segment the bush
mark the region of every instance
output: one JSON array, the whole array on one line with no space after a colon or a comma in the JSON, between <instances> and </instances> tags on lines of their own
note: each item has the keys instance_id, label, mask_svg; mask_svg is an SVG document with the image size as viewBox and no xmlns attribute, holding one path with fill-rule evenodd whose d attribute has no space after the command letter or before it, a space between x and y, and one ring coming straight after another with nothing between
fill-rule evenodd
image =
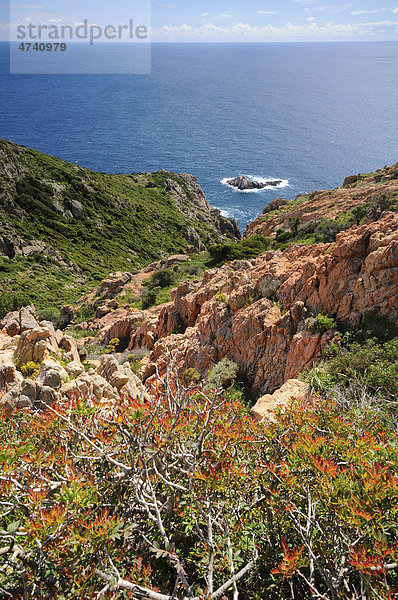
<instances>
[{"instance_id":1,"label":"bush","mask_svg":"<svg viewBox=\"0 0 398 600\"><path fill-rule=\"evenodd\" d=\"M161 288L166 288L171 286L176 283L176 273L169 269L165 269L160 271L155 272L151 277L148 284L148 289Z\"/></svg>"},{"instance_id":2,"label":"bush","mask_svg":"<svg viewBox=\"0 0 398 600\"><path fill-rule=\"evenodd\" d=\"M376 339L368 340L362 344L356 342L349 345L347 349L341 350L339 355L332 358L322 365L314 368L310 373L308 378L314 390L329 393L334 388L345 390L347 397L359 397L363 389L383 401L379 407L396 412L398 408L397 402L398 396L398 337L382 345Z\"/></svg>"},{"instance_id":3,"label":"bush","mask_svg":"<svg viewBox=\"0 0 398 600\"><path fill-rule=\"evenodd\" d=\"M199 372L194 368L188 368L183 374L183 375L182 379L185 386L188 387L198 384L201 380L202 378Z\"/></svg>"},{"instance_id":4,"label":"bush","mask_svg":"<svg viewBox=\"0 0 398 600\"><path fill-rule=\"evenodd\" d=\"M113 354L117 351L118 345L119 347L120 342L119 338L114 338L110 340L105 350L105 354Z\"/></svg>"},{"instance_id":5,"label":"bush","mask_svg":"<svg viewBox=\"0 0 398 600\"><path fill-rule=\"evenodd\" d=\"M57 308L51 307L50 308L40 309L37 311L37 315L39 319L39 321L48 321L52 322L55 326L59 323L60 319L60 312Z\"/></svg>"},{"instance_id":6,"label":"bush","mask_svg":"<svg viewBox=\"0 0 398 600\"><path fill-rule=\"evenodd\" d=\"M244 600L307 600L311 598L361 598L391 600L397 587L397 480L398 445L392 423L367 411L342 413L334 404L324 404L313 411L295 408L276 416L274 423L256 424L239 401L209 397L195 388L179 393L164 380L158 380L146 401L127 397L117 400L76 398L48 407L45 413L28 409L9 412L0 407L0 454L3 463L0 496L1 595L5 598L64 598L173 598L173 591L184 586L175 598L240 598Z\"/></svg>"},{"instance_id":7,"label":"bush","mask_svg":"<svg viewBox=\"0 0 398 600\"><path fill-rule=\"evenodd\" d=\"M29 363L23 364L18 366L18 369L22 374L25 378L35 379L40 369L40 363L36 363L32 361L27 362Z\"/></svg>"},{"instance_id":8,"label":"bush","mask_svg":"<svg viewBox=\"0 0 398 600\"><path fill-rule=\"evenodd\" d=\"M337 323L335 319L327 315L321 313L317 315L311 327L316 331L323 333L337 328Z\"/></svg>"},{"instance_id":9,"label":"bush","mask_svg":"<svg viewBox=\"0 0 398 600\"><path fill-rule=\"evenodd\" d=\"M222 243L211 246L209 250L210 255L213 260L215 265L219 266L227 262L235 260L245 260L256 257L266 251L270 246L270 240L259 235L256 235L251 237L242 239L238 242L232 243Z\"/></svg>"},{"instance_id":10,"label":"bush","mask_svg":"<svg viewBox=\"0 0 398 600\"><path fill-rule=\"evenodd\" d=\"M29 299L21 293L16 293L4 291L0 296L0 319L2 319L7 313L18 310L24 306L29 305L30 303Z\"/></svg>"},{"instance_id":11,"label":"bush","mask_svg":"<svg viewBox=\"0 0 398 600\"><path fill-rule=\"evenodd\" d=\"M229 358L225 357L210 370L208 374L208 387L216 389L220 387L225 388L230 387L235 381L239 371L239 366Z\"/></svg>"},{"instance_id":12,"label":"bush","mask_svg":"<svg viewBox=\"0 0 398 600\"><path fill-rule=\"evenodd\" d=\"M155 287L153 288L148 290L143 299L142 300L142 309L145 310L150 308L156 304L157 300L157 296L161 289L160 287Z\"/></svg>"},{"instance_id":13,"label":"bush","mask_svg":"<svg viewBox=\"0 0 398 600\"><path fill-rule=\"evenodd\" d=\"M85 322L89 320L95 316L95 308L93 305L89 304L85 304L80 308L76 314L76 318L75 319L76 323L80 323Z\"/></svg>"},{"instance_id":14,"label":"bush","mask_svg":"<svg viewBox=\"0 0 398 600\"><path fill-rule=\"evenodd\" d=\"M277 230L275 239L277 243L283 244L294 238L294 233L289 231L285 230L281 228Z\"/></svg>"}]
</instances>

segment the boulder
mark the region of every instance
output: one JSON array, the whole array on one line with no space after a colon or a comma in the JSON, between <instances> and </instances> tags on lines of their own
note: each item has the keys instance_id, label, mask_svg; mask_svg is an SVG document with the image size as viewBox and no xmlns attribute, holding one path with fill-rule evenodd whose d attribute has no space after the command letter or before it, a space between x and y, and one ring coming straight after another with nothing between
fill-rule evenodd
<instances>
[{"instance_id":1,"label":"boulder","mask_svg":"<svg viewBox=\"0 0 398 600\"><path fill-rule=\"evenodd\" d=\"M58 394L52 387L44 386L39 382L26 379L19 384L13 387L0 401L1 405L5 406L12 410L27 407L31 408L35 407L45 409L45 407L54 403L58 400Z\"/></svg>"},{"instance_id":2,"label":"boulder","mask_svg":"<svg viewBox=\"0 0 398 600\"><path fill-rule=\"evenodd\" d=\"M36 327L38 328L25 330L20 337L14 355L15 360L21 364L25 364L29 362L41 363L48 353L48 347L47 342L51 335L49 329L42 327Z\"/></svg>"},{"instance_id":3,"label":"boulder","mask_svg":"<svg viewBox=\"0 0 398 600\"><path fill-rule=\"evenodd\" d=\"M68 325L75 319L76 315L76 309L73 307L69 305L64 305L60 310L60 319L66 326Z\"/></svg>"},{"instance_id":4,"label":"boulder","mask_svg":"<svg viewBox=\"0 0 398 600\"><path fill-rule=\"evenodd\" d=\"M84 368L80 361L80 359L78 360L74 360L66 364L65 368L68 374L73 377L77 377L78 376L84 372Z\"/></svg>"},{"instance_id":5,"label":"boulder","mask_svg":"<svg viewBox=\"0 0 398 600\"><path fill-rule=\"evenodd\" d=\"M359 176L357 175L352 175L345 178L343 183L343 187L346 187L351 185L355 183L359 180Z\"/></svg>"},{"instance_id":6,"label":"boulder","mask_svg":"<svg viewBox=\"0 0 398 600\"><path fill-rule=\"evenodd\" d=\"M307 406L311 400L311 396L309 386L305 383L296 379L292 379L285 382L283 386L272 394L266 394L260 398L251 410L251 414L256 420L261 421L265 420L270 421L275 421L275 416L274 414L277 409L288 407L292 400L298 400L302 406Z\"/></svg>"},{"instance_id":7,"label":"boulder","mask_svg":"<svg viewBox=\"0 0 398 600\"><path fill-rule=\"evenodd\" d=\"M37 382L44 386L53 388L54 389L58 389L61 387L62 383L68 380L68 374L66 370L54 359L47 359L42 362L36 379Z\"/></svg>"},{"instance_id":8,"label":"boulder","mask_svg":"<svg viewBox=\"0 0 398 600\"><path fill-rule=\"evenodd\" d=\"M0 322L0 329L4 330L9 336L14 337L20 333L20 323L19 312L9 312Z\"/></svg>"},{"instance_id":9,"label":"boulder","mask_svg":"<svg viewBox=\"0 0 398 600\"><path fill-rule=\"evenodd\" d=\"M30 329L34 329L38 327L39 323L38 319L36 315L34 306L27 306L29 307L24 307L19 311L20 325L20 334Z\"/></svg>"},{"instance_id":10,"label":"boulder","mask_svg":"<svg viewBox=\"0 0 398 600\"><path fill-rule=\"evenodd\" d=\"M100 285L100 292L107 298L113 298L121 292L123 288L132 278L132 274L127 272L123 273L119 272L118 273L110 274L110 276L102 281Z\"/></svg>"},{"instance_id":11,"label":"boulder","mask_svg":"<svg viewBox=\"0 0 398 600\"><path fill-rule=\"evenodd\" d=\"M94 369L90 369L87 373L84 373L68 384L62 389L62 394L71 399L74 398L95 399L99 401L103 399L117 400L119 397L117 392L108 381L94 371Z\"/></svg>"},{"instance_id":12,"label":"boulder","mask_svg":"<svg viewBox=\"0 0 398 600\"><path fill-rule=\"evenodd\" d=\"M98 370L98 374L108 381L119 393L125 394L135 398L145 396L141 380L132 372L129 362L125 362L122 366L115 357L110 355L104 355L101 360Z\"/></svg>"}]
</instances>

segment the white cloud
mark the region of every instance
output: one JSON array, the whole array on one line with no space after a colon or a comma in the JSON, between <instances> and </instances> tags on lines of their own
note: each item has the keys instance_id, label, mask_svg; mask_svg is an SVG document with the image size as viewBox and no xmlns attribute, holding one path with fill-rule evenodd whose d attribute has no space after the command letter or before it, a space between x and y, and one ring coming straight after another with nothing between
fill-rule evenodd
<instances>
[{"instance_id":1,"label":"white cloud","mask_svg":"<svg viewBox=\"0 0 398 600\"><path fill-rule=\"evenodd\" d=\"M259 14L266 15L276 15L277 13L277 11L273 10L274 11L259 10Z\"/></svg>"},{"instance_id":2,"label":"white cloud","mask_svg":"<svg viewBox=\"0 0 398 600\"><path fill-rule=\"evenodd\" d=\"M317 19L313 16L312 16L308 18L309 23L310 22L313 22Z\"/></svg>"},{"instance_id":3,"label":"white cloud","mask_svg":"<svg viewBox=\"0 0 398 600\"><path fill-rule=\"evenodd\" d=\"M205 12L201 14L201 17L204 18L210 15L209 14L208 12L207 12Z\"/></svg>"},{"instance_id":4,"label":"white cloud","mask_svg":"<svg viewBox=\"0 0 398 600\"><path fill-rule=\"evenodd\" d=\"M394 9L393 8L393 13L396 14L398 14L398 7Z\"/></svg>"},{"instance_id":5,"label":"white cloud","mask_svg":"<svg viewBox=\"0 0 398 600\"><path fill-rule=\"evenodd\" d=\"M351 11L350 15L356 15L373 14L379 12L379 9L373 9L369 10L355 10Z\"/></svg>"},{"instance_id":6,"label":"white cloud","mask_svg":"<svg viewBox=\"0 0 398 600\"><path fill-rule=\"evenodd\" d=\"M391 21L387 20L377 22L342 24L330 22L319 26L314 20L305 25L296 25L289 22L280 28L269 25L262 27L241 22L228 26L219 26L209 23L195 28L186 24L179 26L165 26L153 32L154 39L171 39L175 41L186 38L196 41L205 41L213 38L219 41L295 41L307 41L370 40L375 39L382 34L389 39L396 34L396 29L398 25L398 21Z\"/></svg>"},{"instance_id":7,"label":"white cloud","mask_svg":"<svg viewBox=\"0 0 398 600\"><path fill-rule=\"evenodd\" d=\"M222 14L224 13L218 15L219 18L231 18L234 16L230 14Z\"/></svg>"}]
</instances>

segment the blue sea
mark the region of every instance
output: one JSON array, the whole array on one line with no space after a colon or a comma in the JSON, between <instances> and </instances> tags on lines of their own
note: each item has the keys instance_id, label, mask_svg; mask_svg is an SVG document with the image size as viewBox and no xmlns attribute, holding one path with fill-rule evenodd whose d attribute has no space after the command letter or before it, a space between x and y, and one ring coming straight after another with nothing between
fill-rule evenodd
<instances>
[{"instance_id":1,"label":"blue sea","mask_svg":"<svg viewBox=\"0 0 398 600\"><path fill-rule=\"evenodd\" d=\"M242 229L262 211L263 207L276 197L292 198L301 193L340 185L346 175L373 170L398 161L398 43L240 44L154 44L152 51L152 73L148 75L8 75L8 44L0 46L0 137L28 146L95 170L126 173L164 169L195 174L206 193L209 202L237 220ZM261 178L276 178L283 181L280 187L249 193L236 192L221 181L240 174ZM102 60L117 61L118 47L110 44Z\"/></svg>"}]
</instances>

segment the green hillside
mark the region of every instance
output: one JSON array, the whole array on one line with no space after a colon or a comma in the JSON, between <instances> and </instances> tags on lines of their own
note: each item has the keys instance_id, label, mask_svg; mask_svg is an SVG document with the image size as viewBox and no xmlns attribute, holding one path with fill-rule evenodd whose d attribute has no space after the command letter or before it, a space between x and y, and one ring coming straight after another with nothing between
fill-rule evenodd
<instances>
[{"instance_id":1,"label":"green hillside","mask_svg":"<svg viewBox=\"0 0 398 600\"><path fill-rule=\"evenodd\" d=\"M200 247L222 240L235 239L239 234L235 222L222 217L219 212L208 205L200 188L192 176L178 175L164 171L151 174L114 175L92 171L24 147L0 140L0 287L3 292L23 294L40 307L74 301L82 291L113 271L130 271L170 254L186 251L188 245Z\"/></svg>"}]
</instances>

